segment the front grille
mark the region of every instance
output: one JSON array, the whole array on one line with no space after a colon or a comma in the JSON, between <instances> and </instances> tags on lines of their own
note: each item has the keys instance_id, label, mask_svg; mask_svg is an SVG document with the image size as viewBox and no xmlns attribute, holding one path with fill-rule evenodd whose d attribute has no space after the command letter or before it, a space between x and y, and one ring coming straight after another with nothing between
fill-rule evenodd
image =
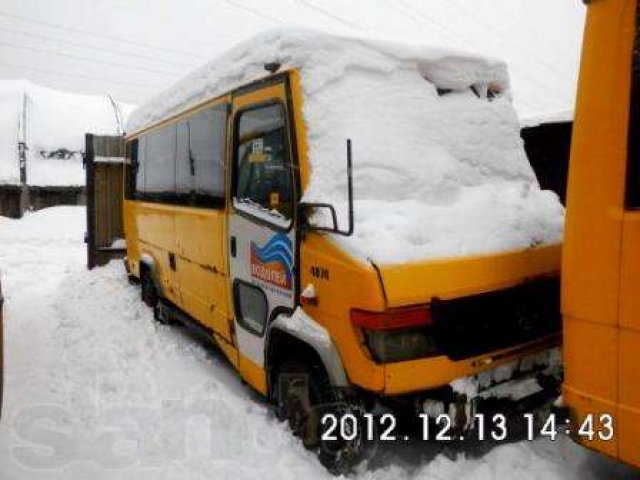
<instances>
[{"instance_id":1,"label":"front grille","mask_svg":"<svg viewBox=\"0 0 640 480\"><path fill-rule=\"evenodd\" d=\"M561 325L560 302L560 277L549 277L531 281L506 289L460 298L448 300L431 299L431 312L434 323L434 334L436 342L441 351L453 360L460 360L525 343L560 331Z\"/></svg>"}]
</instances>

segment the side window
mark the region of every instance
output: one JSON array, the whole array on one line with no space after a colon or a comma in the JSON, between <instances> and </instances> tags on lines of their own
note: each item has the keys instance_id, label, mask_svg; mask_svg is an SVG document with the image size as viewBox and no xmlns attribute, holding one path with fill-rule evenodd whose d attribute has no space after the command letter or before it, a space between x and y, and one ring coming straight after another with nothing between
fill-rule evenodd
<instances>
[{"instance_id":1,"label":"side window","mask_svg":"<svg viewBox=\"0 0 640 480\"><path fill-rule=\"evenodd\" d=\"M164 203L172 203L203 207L216 207L224 204L225 188L226 131L228 110L226 103L202 111L174 125L170 125L142 136L127 145L127 155L131 160L131 169L128 178L127 192L134 198Z\"/></svg>"},{"instance_id":2,"label":"side window","mask_svg":"<svg viewBox=\"0 0 640 480\"><path fill-rule=\"evenodd\" d=\"M227 104L222 104L205 110L197 114L188 121L189 138L189 169L193 178L193 183L192 187L196 197L196 204L200 206L213 206L220 205L224 198L224 163L226 146L225 142L226 136Z\"/></svg>"},{"instance_id":3,"label":"side window","mask_svg":"<svg viewBox=\"0 0 640 480\"><path fill-rule=\"evenodd\" d=\"M139 140L135 139L126 144L126 158L129 160L126 168L126 173L125 198L130 199L135 198L136 188L138 181L138 175L141 169L138 159L138 154ZM142 177L142 185L144 185L144 180Z\"/></svg>"},{"instance_id":4,"label":"side window","mask_svg":"<svg viewBox=\"0 0 640 480\"><path fill-rule=\"evenodd\" d=\"M636 32L633 50L632 69L630 110L628 140L628 160L627 173L626 204L627 208L634 209L640 209L640 2L637 3L636 10Z\"/></svg>"},{"instance_id":5,"label":"side window","mask_svg":"<svg viewBox=\"0 0 640 480\"><path fill-rule=\"evenodd\" d=\"M236 317L239 323L248 330L261 337L264 332L268 313L268 302L265 293L259 288L253 285L240 281L236 281L233 287L234 303L236 311Z\"/></svg>"},{"instance_id":6,"label":"side window","mask_svg":"<svg viewBox=\"0 0 640 480\"><path fill-rule=\"evenodd\" d=\"M169 201L174 197L175 187L175 159L176 151L177 129L175 125L171 125L151 133L146 138L146 146L144 172L145 180L145 196L152 200L163 201Z\"/></svg>"},{"instance_id":7,"label":"side window","mask_svg":"<svg viewBox=\"0 0 640 480\"><path fill-rule=\"evenodd\" d=\"M144 196L145 186L145 179L146 157L146 137L141 137L138 142L137 163L137 169L135 183L134 198L139 199Z\"/></svg>"},{"instance_id":8,"label":"side window","mask_svg":"<svg viewBox=\"0 0 640 480\"><path fill-rule=\"evenodd\" d=\"M176 198L179 203L193 205L195 202L191 196L193 189L193 174L192 162L190 162L189 145L189 126L188 122L183 122L177 125L176 161L175 168L175 180Z\"/></svg>"},{"instance_id":9,"label":"side window","mask_svg":"<svg viewBox=\"0 0 640 480\"><path fill-rule=\"evenodd\" d=\"M265 106L242 111L236 120L234 190L234 203L237 208L274 222L282 226L288 226L292 217L293 197L291 163L286 139L285 116L284 107L280 104L272 104Z\"/></svg>"}]
</instances>

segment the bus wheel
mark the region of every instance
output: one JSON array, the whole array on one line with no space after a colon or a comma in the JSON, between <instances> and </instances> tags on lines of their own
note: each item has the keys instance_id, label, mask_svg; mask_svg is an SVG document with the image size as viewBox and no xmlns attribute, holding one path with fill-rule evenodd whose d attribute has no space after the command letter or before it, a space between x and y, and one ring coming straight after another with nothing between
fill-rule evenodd
<instances>
[{"instance_id":1,"label":"bus wheel","mask_svg":"<svg viewBox=\"0 0 640 480\"><path fill-rule=\"evenodd\" d=\"M158 303L158 297L152 275L146 270L145 270L142 276L141 281L141 298L144 303L151 308L155 309Z\"/></svg>"},{"instance_id":2,"label":"bus wheel","mask_svg":"<svg viewBox=\"0 0 640 480\"><path fill-rule=\"evenodd\" d=\"M287 421L294 435L300 438L305 448L316 451L320 462L332 473L337 475L349 473L361 460L364 450L362 427L362 410L354 404L344 399L330 383L326 373L322 367L309 365L299 361L291 360L284 363L279 367L276 398L278 418ZM331 422L323 421L323 417L330 416L338 420L348 413L352 414L358 421L355 438L350 440L340 439L340 430L332 432L335 440L321 439L323 431Z\"/></svg>"},{"instance_id":3,"label":"bus wheel","mask_svg":"<svg viewBox=\"0 0 640 480\"><path fill-rule=\"evenodd\" d=\"M148 306L153 309L154 319L160 323L165 324L171 324L171 318L169 310L159 297L152 277L147 270L142 274L141 283L141 297L143 302Z\"/></svg>"}]
</instances>

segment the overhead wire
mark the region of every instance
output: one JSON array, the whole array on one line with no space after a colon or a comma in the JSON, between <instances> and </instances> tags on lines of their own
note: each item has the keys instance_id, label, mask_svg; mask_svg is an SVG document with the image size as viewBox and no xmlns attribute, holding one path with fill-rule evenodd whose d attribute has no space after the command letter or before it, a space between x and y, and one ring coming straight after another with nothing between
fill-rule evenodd
<instances>
[{"instance_id":1,"label":"overhead wire","mask_svg":"<svg viewBox=\"0 0 640 480\"><path fill-rule=\"evenodd\" d=\"M169 65L182 68L192 68L196 65L191 64L162 59L144 54L137 54L129 51L110 48L106 48L99 46L88 45L82 42L76 42L45 35L15 29L0 25L0 31L8 32L42 40L60 43L80 48L131 57L153 62L160 62L164 65Z\"/></svg>"},{"instance_id":2,"label":"overhead wire","mask_svg":"<svg viewBox=\"0 0 640 480\"><path fill-rule=\"evenodd\" d=\"M134 69L158 74L167 75L172 77L176 77L180 74L174 72L132 65L106 60L86 57L84 56L54 51L23 45L19 45L8 42L0 41L0 46L4 46L47 54L51 55L62 56L90 63L95 63L113 66L120 68Z\"/></svg>"},{"instance_id":3,"label":"overhead wire","mask_svg":"<svg viewBox=\"0 0 640 480\"><path fill-rule=\"evenodd\" d=\"M101 38L109 39L150 49L198 58L203 58L202 56L139 42L124 39L104 34L99 34L68 26L29 18L0 11L0 16L12 18ZM440 22L411 6L405 0L395 0L395 9L400 11L418 23L436 28L446 37L461 46L465 47L469 44L460 38L460 33L448 27ZM363 27L355 22L348 20L321 7L307 0L297 0L301 5L318 12L324 16L347 27L362 31ZM237 0L218 0L221 2L250 13L254 15L275 23L282 24L286 23L283 19L273 16ZM129 65L119 64L105 60L95 60L98 63L109 63L119 67L132 68L170 75L178 75L172 72L156 70L152 68L136 67ZM67 41L29 32L15 31L16 33L63 43L72 44L76 43ZM548 89L552 94L556 93L552 87L534 76L532 78L533 82ZM496 34L496 29L478 20L474 14L477 23ZM153 60L153 58L128 52L127 55ZM93 60L70 54L57 54L72 57L77 57L81 60L89 61ZM454 4L460 9L469 10L454 0ZM528 101L518 100L522 104L533 107ZM18 48L35 49L32 47L9 45ZM124 52L111 49L114 53L125 54ZM12 30L0 25L0 30ZM552 68L545 60L542 65ZM119 81L115 83L123 83L133 85L129 82ZM96 80L104 80L99 78L84 76ZM35 69L31 67L20 66L19 68Z\"/></svg>"},{"instance_id":4,"label":"overhead wire","mask_svg":"<svg viewBox=\"0 0 640 480\"><path fill-rule=\"evenodd\" d=\"M63 76L74 78L82 78L90 80L94 80L106 83L114 83L148 89L149 88L159 88L161 85L144 84L131 82L120 80L115 80L96 77L83 74L69 73L48 69L22 65L9 64L4 62L0 62L0 66L8 68L13 68L27 70L54 75Z\"/></svg>"},{"instance_id":5,"label":"overhead wire","mask_svg":"<svg viewBox=\"0 0 640 480\"><path fill-rule=\"evenodd\" d=\"M491 24L487 23L468 7L455 0L448 0L460 10L464 12L475 20L475 22L494 34L495 37L501 40L504 40L504 35L500 32ZM546 67L552 72L557 73L559 69L565 78L569 79L569 77L562 72L562 65L556 65L552 64L545 59L540 57L533 51L529 49L524 49L520 44L519 49L527 54L527 56L534 58L542 65Z\"/></svg>"},{"instance_id":6,"label":"overhead wire","mask_svg":"<svg viewBox=\"0 0 640 480\"><path fill-rule=\"evenodd\" d=\"M447 34L448 37L459 45L465 48L470 44L461 39L460 34L462 32L456 32L438 22L427 15L423 12L416 9L410 6L403 0L395 0L395 5L402 5L403 9L398 11L404 11L405 15L409 15L416 22L425 24L424 21L440 27L441 32L452 32ZM553 87L550 83L544 82L536 76L532 75L528 78L534 83L545 89L550 95L560 99L558 92ZM524 103L521 99L519 102Z\"/></svg>"},{"instance_id":7,"label":"overhead wire","mask_svg":"<svg viewBox=\"0 0 640 480\"><path fill-rule=\"evenodd\" d=\"M239 2L235 0L220 0L221 2L243 10L248 12L252 14L266 19L279 24L287 23L283 20L278 18L260 11L243 3Z\"/></svg>"},{"instance_id":8,"label":"overhead wire","mask_svg":"<svg viewBox=\"0 0 640 480\"><path fill-rule=\"evenodd\" d=\"M314 4L308 0L298 0L298 2L310 9L314 10L322 14L326 17L330 18L350 28L362 31L363 30L362 26L361 26L356 23L346 19L327 10Z\"/></svg>"},{"instance_id":9,"label":"overhead wire","mask_svg":"<svg viewBox=\"0 0 640 480\"><path fill-rule=\"evenodd\" d=\"M130 38L125 39L118 37L89 31L57 23L40 20L0 11L0 16L14 19L68 31L98 38L101 38L119 42L128 45L135 45L139 47L160 51L164 53L171 53L177 55L187 56L200 59L204 59L204 57L190 52L186 52L162 46L154 45L129 39Z\"/></svg>"}]
</instances>

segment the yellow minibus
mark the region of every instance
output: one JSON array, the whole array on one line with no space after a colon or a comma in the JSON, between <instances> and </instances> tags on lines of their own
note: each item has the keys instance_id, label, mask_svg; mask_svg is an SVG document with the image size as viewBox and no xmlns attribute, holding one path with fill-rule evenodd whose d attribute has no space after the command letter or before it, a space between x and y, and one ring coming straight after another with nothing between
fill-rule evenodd
<instances>
[{"instance_id":1,"label":"yellow minibus","mask_svg":"<svg viewBox=\"0 0 640 480\"><path fill-rule=\"evenodd\" d=\"M245 42L168 89L132 114L128 127L124 214L128 273L141 284L142 297L160 321L178 320L200 328L222 351L243 380L275 403L278 413L331 470L341 471L357 459L364 442L350 434L324 449L321 433L322 411L366 412L380 405L392 411L449 415L451 431L471 428L475 409L497 386L528 384L527 398L557 391L553 360L560 341L560 249L564 211L555 194L540 189L523 149L518 118L513 108L506 66L499 61L431 48L299 31L276 30Z\"/></svg>"},{"instance_id":2,"label":"yellow minibus","mask_svg":"<svg viewBox=\"0 0 640 480\"><path fill-rule=\"evenodd\" d=\"M565 377L562 396L569 413L570 433L583 445L640 467L640 361L637 355L640 345L640 34L638 19L639 10L637 0L599 0L589 2L582 58L569 173L566 230L563 257L562 307L564 323L564 355Z\"/></svg>"}]
</instances>

